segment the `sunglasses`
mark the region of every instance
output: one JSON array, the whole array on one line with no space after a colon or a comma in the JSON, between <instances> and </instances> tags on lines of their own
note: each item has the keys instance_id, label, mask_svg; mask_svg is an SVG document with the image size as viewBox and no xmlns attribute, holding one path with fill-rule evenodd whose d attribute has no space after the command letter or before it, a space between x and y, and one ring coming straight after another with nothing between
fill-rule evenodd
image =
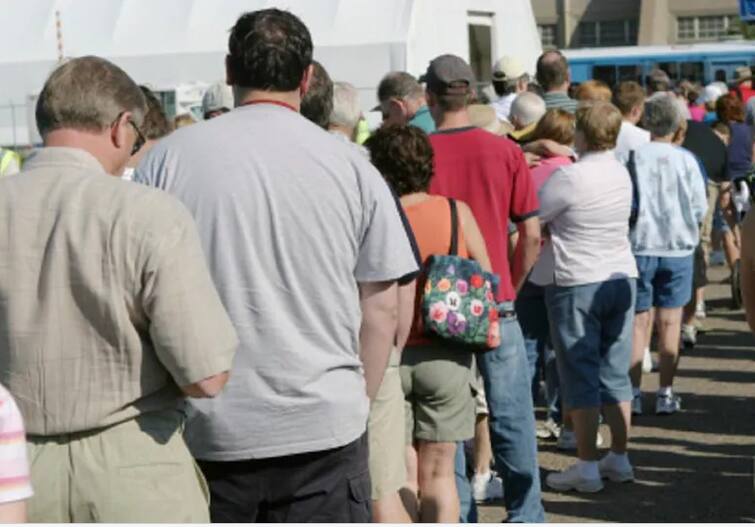
<instances>
[{"instance_id":1,"label":"sunglasses","mask_svg":"<svg viewBox=\"0 0 755 527\"><path fill-rule=\"evenodd\" d=\"M146 139L141 131L134 121L129 118L128 123L133 127L136 134L136 140L132 148L131 152L131 156L135 155L144 145L146 143ZM121 112L116 118L110 126L114 126L121 118L125 112Z\"/></svg>"}]
</instances>

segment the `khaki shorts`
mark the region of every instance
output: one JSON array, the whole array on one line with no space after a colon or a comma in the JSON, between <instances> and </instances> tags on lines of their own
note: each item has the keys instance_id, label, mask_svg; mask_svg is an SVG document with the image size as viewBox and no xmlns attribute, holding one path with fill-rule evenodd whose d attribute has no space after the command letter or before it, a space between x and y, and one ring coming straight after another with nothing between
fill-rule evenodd
<instances>
[{"instance_id":1,"label":"khaki shorts","mask_svg":"<svg viewBox=\"0 0 755 527\"><path fill-rule=\"evenodd\" d=\"M475 396L475 416L487 416L489 413L484 387L484 382L475 362L474 369L474 380L472 384L472 388Z\"/></svg>"},{"instance_id":2,"label":"khaki shorts","mask_svg":"<svg viewBox=\"0 0 755 527\"><path fill-rule=\"evenodd\" d=\"M406 427L406 443L410 444L415 440L438 442L456 442L466 440L474 436L475 414L474 378L472 370L473 354L445 348L435 345L407 347L403 352L400 371L403 390L405 395Z\"/></svg>"},{"instance_id":3,"label":"khaki shorts","mask_svg":"<svg viewBox=\"0 0 755 527\"><path fill-rule=\"evenodd\" d=\"M371 406L368 421L369 469L372 486L371 499L378 500L398 491L407 483L407 472L405 462L404 428L405 424L404 409L404 397L401 387L401 380L399 370L400 353L394 351L378 392Z\"/></svg>"},{"instance_id":4,"label":"khaki shorts","mask_svg":"<svg viewBox=\"0 0 755 527\"><path fill-rule=\"evenodd\" d=\"M27 443L31 461L31 474L34 493L28 504L28 521L35 523L209 523L209 495L206 483L182 439L183 415L178 411L165 411L148 414L102 430L55 436L30 436Z\"/></svg>"}]
</instances>

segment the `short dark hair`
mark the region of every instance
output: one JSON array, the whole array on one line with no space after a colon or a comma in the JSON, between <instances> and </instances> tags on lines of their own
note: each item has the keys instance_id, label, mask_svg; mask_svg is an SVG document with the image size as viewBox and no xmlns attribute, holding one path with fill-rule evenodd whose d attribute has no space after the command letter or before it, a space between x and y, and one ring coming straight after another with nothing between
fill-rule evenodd
<instances>
[{"instance_id":1,"label":"short dark hair","mask_svg":"<svg viewBox=\"0 0 755 527\"><path fill-rule=\"evenodd\" d=\"M228 67L235 85L243 88L282 92L293 91L298 87L307 68L312 62L313 47L310 33L305 24L292 13L276 9L265 9L247 13L241 16L231 30L229 41Z\"/></svg>"},{"instance_id":2,"label":"short dark hair","mask_svg":"<svg viewBox=\"0 0 755 527\"><path fill-rule=\"evenodd\" d=\"M720 97L716 102L716 113L719 120L728 123L733 122L744 123L746 114L745 107L741 100L733 94L729 93Z\"/></svg>"},{"instance_id":3,"label":"short dark hair","mask_svg":"<svg viewBox=\"0 0 755 527\"><path fill-rule=\"evenodd\" d=\"M633 109L644 104L645 98L645 92L641 85L634 81L621 81L614 90L612 102L621 112L625 116L629 115Z\"/></svg>"},{"instance_id":4,"label":"short dark hair","mask_svg":"<svg viewBox=\"0 0 755 527\"><path fill-rule=\"evenodd\" d=\"M330 118L333 108L333 83L329 75L323 66L319 62L313 61L313 75L308 90L302 99L300 111L302 115L322 128L327 129L330 123Z\"/></svg>"},{"instance_id":5,"label":"short dark hair","mask_svg":"<svg viewBox=\"0 0 755 527\"><path fill-rule=\"evenodd\" d=\"M379 128L366 142L365 146L369 149L372 163L381 173L388 183L399 196L428 190L433 173L433 150L428 137L421 129L413 126L393 125Z\"/></svg>"},{"instance_id":6,"label":"short dark hair","mask_svg":"<svg viewBox=\"0 0 755 527\"><path fill-rule=\"evenodd\" d=\"M147 140L156 140L166 136L173 131L173 127L167 117L159 100L151 90L145 86L139 86L145 97L147 105L147 110L140 130Z\"/></svg>"},{"instance_id":7,"label":"short dark hair","mask_svg":"<svg viewBox=\"0 0 755 527\"><path fill-rule=\"evenodd\" d=\"M544 53L538 58L536 68L536 77L538 82L546 92L562 85L569 80L568 62L562 53L556 50L552 50Z\"/></svg>"}]
</instances>

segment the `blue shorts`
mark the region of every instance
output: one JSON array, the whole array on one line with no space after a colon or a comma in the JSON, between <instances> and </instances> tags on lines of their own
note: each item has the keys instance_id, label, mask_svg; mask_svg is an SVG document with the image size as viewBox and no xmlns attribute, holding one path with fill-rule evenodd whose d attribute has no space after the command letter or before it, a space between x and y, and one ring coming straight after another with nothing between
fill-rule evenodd
<instances>
[{"instance_id":1,"label":"blue shorts","mask_svg":"<svg viewBox=\"0 0 755 527\"><path fill-rule=\"evenodd\" d=\"M647 311L653 307L668 308L676 308L685 306L690 300L692 296L694 263L694 255L679 257L636 256L639 277L637 281L637 300L635 309L637 313Z\"/></svg>"},{"instance_id":2,"label":"blue shorts","mask_svg":"<svg viewBox=\"0 0 755 527\"><path fill-rule=\"evenodd\" d=\"M590 408L630 401L633 396L629 374L632 346L636 284L635 279L618 279L609 281L570 287L547 286L546 299L553 343L556 353L562 398L567 408Z\"/></svg>"},{"instance_id":3,"label":"blue shorts","mask_svg":"<svg viewBox=\"0 0 755 527\"><path fill-rule=\"evenodd\" d=\"M723 233L731 232L731 230L726 220L720 207L717 205L713 216L713 220L712 227L714 231L719 231Z\"/></svg>"}]
</instances>

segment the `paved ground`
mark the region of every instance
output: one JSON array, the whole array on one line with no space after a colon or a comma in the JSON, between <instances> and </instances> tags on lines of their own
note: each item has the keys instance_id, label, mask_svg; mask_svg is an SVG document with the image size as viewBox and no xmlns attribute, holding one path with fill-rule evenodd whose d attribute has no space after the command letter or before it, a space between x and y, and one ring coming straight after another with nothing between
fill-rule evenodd
<instances>
[{"instance_id":1,"label":"paved ground","mask_svg":"<svg viewBox=\"0 0 755 527\"><path fill-rule=\"evenodd\" d=\"M714 284L707 291L709 317L704 323L706 331L695 349L683 354L675 388L682 397L683 411L673 416L659 417L654 415L654 394L658 383L657 373L646 375L643 384L646 415L636 418L630 441L630 458L634 465L637 481L629 484L608 484L600 494L560 494L544 490L543 497L548 522L755 522L755 403L755 340L747 329L743 313L729 310L728 287ZM539 445L542 476L570 465L573 458L556 450L554 443L541 441ZM498 522L506 516L502 504L491 504L480 508L481 519L486 522ZM728 274L720 267L711 271L711 279L721 281ZM601 432L608 440L609 430L602 426Z\"/></svg>"}]
</instances>

